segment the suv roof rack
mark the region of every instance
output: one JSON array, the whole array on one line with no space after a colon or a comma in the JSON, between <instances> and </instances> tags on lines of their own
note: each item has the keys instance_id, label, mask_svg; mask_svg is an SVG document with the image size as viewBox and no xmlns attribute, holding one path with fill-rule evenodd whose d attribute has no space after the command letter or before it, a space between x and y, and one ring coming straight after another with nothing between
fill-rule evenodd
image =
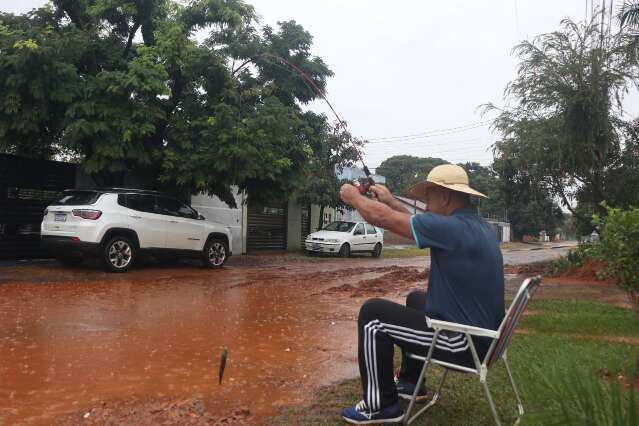
<instances>
[{"instance_id":1,"label":"suv roof rack","mask_svg":"<svg viewBox=\"0 0 639 426\"><path fill-rule=\"evenodd\" d=\"M88 188L68 189L64 191L93 191L103 193L132 193L147 194L164 195L161 191L133 188L106 187L108 188Z\"/></svg>"}]
</instances>

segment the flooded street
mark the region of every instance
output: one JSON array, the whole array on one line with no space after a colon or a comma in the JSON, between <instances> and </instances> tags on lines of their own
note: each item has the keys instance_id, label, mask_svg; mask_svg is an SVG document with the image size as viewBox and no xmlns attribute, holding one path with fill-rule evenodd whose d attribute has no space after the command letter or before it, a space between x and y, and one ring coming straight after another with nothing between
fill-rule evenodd
<instances>
[{"instance_id":1,"label":"flooded street","mask_svg":"<svg viewBox=\"0 0 639 426\"><path fill-rule=\"evenodd\" d=\"M428 258L386 259L359 258L347 259L309 259L293 256L236 258L223 270L210 270L187 264L168 267L151 265L123 274L107 274L92 264L73 269L46 262L0 265L0 424L49 424L90 418L93 409L111 403L172 401L195 398L202 401L207 411L222 419L231 415L237 422L258 423L281 406L309 399L313 387L357 374L355 320L361 302L369 296L384 296L400 301L411 289L423 286ZM228 359L222 385L217 384L221 347L228 347ZM530 260L530 253L506 254L505 262L515 264ZM560 255L563 250L535 251L533 261Z\"/></svg>"}]
</instances>

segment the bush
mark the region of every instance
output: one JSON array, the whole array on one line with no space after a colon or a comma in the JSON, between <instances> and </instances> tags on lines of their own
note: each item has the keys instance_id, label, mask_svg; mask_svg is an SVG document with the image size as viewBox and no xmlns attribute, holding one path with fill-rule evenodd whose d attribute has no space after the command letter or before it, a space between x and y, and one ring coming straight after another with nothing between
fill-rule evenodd
<instances>
[{"instance_id":1,"label":"bush","mask_svg":"<svg viewBox=\"0 0 639 426\"><path fill-rule=\"evenodd\" d=\"M607 216L601 230L598 257L603 263L602 275L613 280L615 284L627 292L638 313L639 313L639 209L633 208L624 210L607 207ZM595 221L600 220L596 216Z\"/></svg>"},{"instance_id":2,"label":"bush","mask_svg":"<svg viewBox=\"0 0 639 426\"><path fill-rule=\"evenodd\" d=\"M566 256L561 257L552 262L551 266L553 275L564 273L573 266L582 266L587 258L600 259L600 245L596 242L581 242L577 248L568 252Z\"/></svg>"}]
</instances>

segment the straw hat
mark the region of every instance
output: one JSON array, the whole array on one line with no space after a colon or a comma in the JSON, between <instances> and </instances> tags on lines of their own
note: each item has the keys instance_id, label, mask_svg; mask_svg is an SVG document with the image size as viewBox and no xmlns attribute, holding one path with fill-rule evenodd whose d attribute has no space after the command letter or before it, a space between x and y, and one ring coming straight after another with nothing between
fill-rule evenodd
<instances>
[{"instance_id":1,"label":"straw hat","mask_svg":"<svg viewBox=\"0 0 639 426\"><path fill-rule=\"evenodd\" d=\"M417 199L423 198L428 187L439 186L452 190L469 194L473 196L484 198L488 198L487 196L473 189L469 185L469 179L465 170L461 166L450 164L446 164L437 166L431 170L426 179L411 186L408 191L410 195Z\"/></svg>"}]
</instances>

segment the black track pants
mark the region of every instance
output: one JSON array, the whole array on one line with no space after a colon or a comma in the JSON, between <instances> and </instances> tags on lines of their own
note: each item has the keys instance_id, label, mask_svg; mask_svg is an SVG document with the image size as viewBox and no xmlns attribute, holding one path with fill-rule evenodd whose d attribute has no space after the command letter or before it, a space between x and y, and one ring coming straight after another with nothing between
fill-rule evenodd
<instances>
[{"instance_id":1,"label":"black track pants","mask_svg":"<svg viewBox=\"0 0 639 426\"><path fill-rule=\"evenodd\" d=\"M425 356L430 346L434 332L427 326L424 312L425 300L425 291L414 291L407 296L406 306L382 299L371 299L365 302L361 308L358 320L358 356L364 399L372 412L392 404L398 399L393 374L393 359L394 345L398 345L403 353L408 352ZM465 336L458 334L440 334L433 356L439 360L456 362L468 365L472 364L467 340ZM403 355L401 377L413 383L417 382L423 363L408 359Z\"/></svg>"}]
</instances>

